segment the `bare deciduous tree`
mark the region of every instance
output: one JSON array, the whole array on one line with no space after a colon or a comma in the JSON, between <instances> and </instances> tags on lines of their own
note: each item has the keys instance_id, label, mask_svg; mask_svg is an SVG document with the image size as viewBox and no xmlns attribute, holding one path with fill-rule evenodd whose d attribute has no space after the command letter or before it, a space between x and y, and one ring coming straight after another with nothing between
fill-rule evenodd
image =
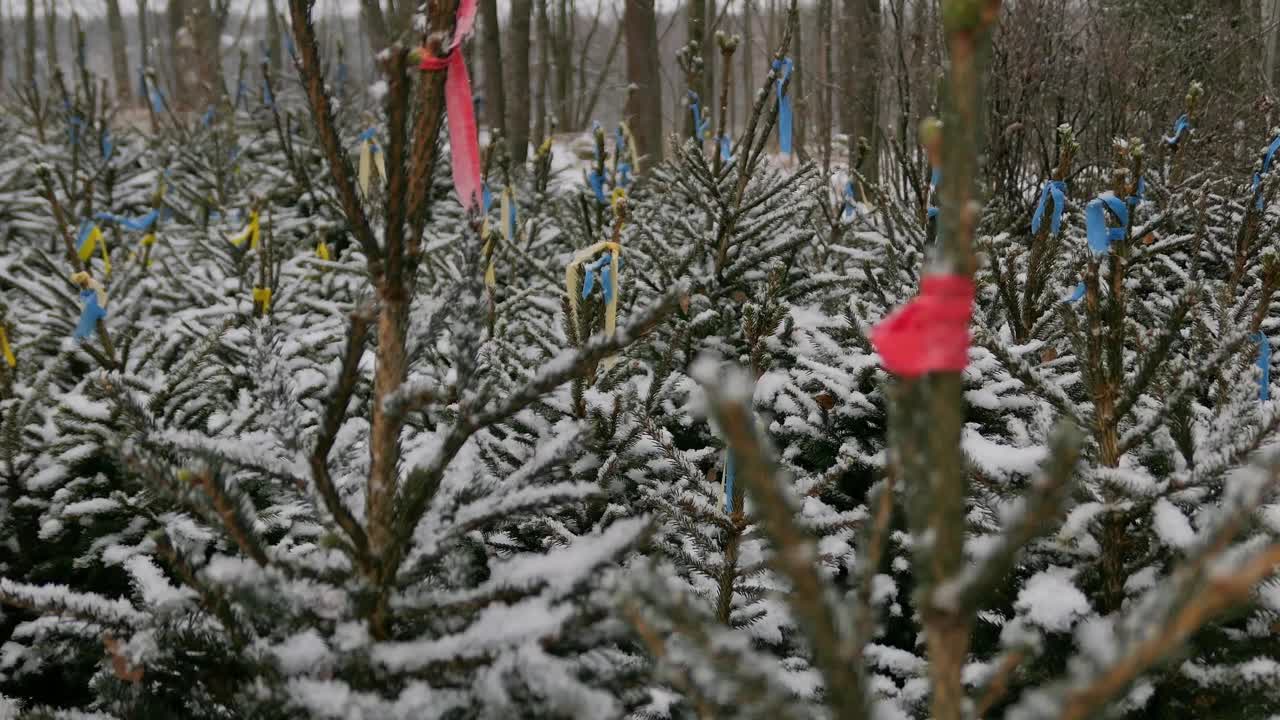
<instances>
[{"instance_id":1,"label":"bare deciduous tree","mask_svg":"<svg viewBox=\"0 0 1280 720\"><path fill-rule=\"evenodd\" d=\"M651 162L660 161L663 156L662 137L662 111L657 26L653 0L626 0L623 21L626 29L628 94L624 114L633 131L640 154L648 156Z\"/></svg>"},{"instance_id":2,"label":"bare deciduous tree","mask_svg":"<svg viewBox=\"0 0 1280 720\"><path fill-rule=\"evenodd\" d=\"M506 120L506 129L513 164L518 167L525 162L529 143L530 121L530 61L532 0L513 0L511 4L511 16L509 34L511 38L510 53L512 72L512 88L509 114Z\"/></svg>"},{"instance_id":3,"label":"bare deciduous tree","mask_svg":"<svg viewBox=\"0 0 1280 720\"><path fill-rule=\"evenodd\" d=\"M131 83L129 69L125 25L120 9L119 0L106 0L108 30L110 39L114 77L116 88L116 96L122 102L127 102L131 95Z\"/></svg>"}]
</instances>

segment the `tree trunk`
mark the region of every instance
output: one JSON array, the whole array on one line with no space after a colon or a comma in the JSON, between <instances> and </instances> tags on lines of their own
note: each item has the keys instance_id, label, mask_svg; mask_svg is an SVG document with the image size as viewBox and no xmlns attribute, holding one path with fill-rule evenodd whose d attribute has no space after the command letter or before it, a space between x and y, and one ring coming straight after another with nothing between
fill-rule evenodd
<instances>
[{"instance_id":1,"label":"tree trunk","mask_svg":"<svg viewBox=\"0 0 1280 720\"><path fill-rule=\"evenodd\" d=\"M571 117L572 109L572 80L573 76L572 57L572 44L573 6L570 0L559 0L557 4L557 29L555 35L556 67L555 86L557 127L563 132L572 129L573 121Z\"/></svg>"},{"instance_id":2,"label":"tree trunk","mask_svg":"<svg viewBox=\"0 0 1280 720\"><path fill-rule=\"evenodd\" d=\"M376 54L388 46L389 42L388 30L385 18L377 0L361 0L361 18L367 29L371 47Z\"/></svg>"},{"instance_id":3,"label":"tree trunk","mask_svg":"<svg viewBox=\"0 0 1280 720\"><path fill-rule=\"evenodd\" d=\"M220 39L222 32L222 15L210 5L210 0L195 0L191 22L198 62L199 82L199 90L195 99L198 108L202 109L207 105L217 102L225 91L222 75Z\"/></svg>"},{"instance_id":4,"label":"tree trunk","mask_svg":"<svg viewBox=\"0 0 1280 720\"><path fill-rule=\"evenodd\" d=\"M547 4L548 0L536 0L536 19L538 39L538 73L535 103L534 136L535 143L540 146L548 134L547 126L548 112L546 96L548 91L551 57L550 59L551 32Z\"/></svg>"},{"instance_id":5,"label":"tree trunk","mask_svg":"<svg viewBox=\"0 0 1280 720\"><path fill-rule=\"evenodd\" d=\"M878 122L879 110L878 96L881 73L880 58L881 16L880 0L853 0L855 12L855 32L851 37L857 38L857 42L850 43L856 47L857 59L853 74L854 87L853 134L851 141L855 143L860 138L866 138L869 144L867 155L863 161L862 171L865 177L873 183L878 180L879 132Z\"/></svg>"},{"instance_id":6,"label":"tree trunk","mask_svg":"<svg viewBox=\"0 0 1280 720\"><path fill-rule=\"evenodd\" d=\"M627 77L629 88L624 113L635 137L639 153L648 157L650 166L662 160L662 110L657 28L654 5L654 0L625 0L624 19L627 47Z\"/></svg>"},{"instance_id":7,"label":"tree trunk","mask_svg":"<svg viewBox=\"0 0 1280 720\"><path fill-rule=\"evenodd\" d=\"M26 0L26 15L24 23L25 46L23 76L26 87L34 87L36 80L36 56L37 28L35 14L35 0Z\"/></svg>"},{"instance_id":8,"label":"tree trunk","mask_svg":"<svg viewBox=\"0 0 1280 720\"><path fill-rule=\"evenodd\" d=\"M715 81L716 77L715 71L718 52L718 48L715 40L716 0L691 0L704 4L703 15L703 32L700 40L702 49L703 65L703 86L700 92L706 106L713 109L717 103L715 91L716 85ZM707 116L712 117L709 109Z\"/></svg>"},{"instance_id":9,"label":"tree trunk","mask_svg":"<svg viewBox=\"0 0 1280 720\"><path fill-rule=\"evenodd\" d=\"M485 93L485 119L490 128L499 132L506 136L505 127L506 104L503 83L502 56L500 40L501 32L496 0L480 0L479 9L483 26L483 58Z\"/></svg>"},{"instance_id":10,"label":"tree trunk","mask_svg":"<svg viewBox=\"0 0 1280 720\"><path fill-rule=\"evenodd\" d=\"M267 39L271 74L273 78L280 78L283 67L281 28L277 13L275 0L266 0L267 26Z\"/></svg>"},{"instance_id":11,"label":"tree trunk","mask_svg":"<svg viewBox=\"0 0 1280 720\"><path fill-rule=\"evenodd\" d=\"M754 94L757 90L754 83L752 70L755 59L753 44L754 17L753 8L753 0L744 0L743 7L743 41L742 64L743 68L742 99L742 106L744 110L744 117L749 114L754 100Z\"/></svg>"},{"instance_id":12,"label":"tree trunk","mask_svg":"<svg viewBox=\"0 0 1280 720\"><path fill-rule=\"evenodd\" d=\"M57 37L56 33L57 25L57 0L47 0L45 5L46 19L45 27L46 35L46 64L51 75L58 66Z\"/></svg>"},{"instance_id":13,"label":"tree trunk","mask_svg":"<svg viewBox=\"0 0 1280 720\"><path fill-rule=\"evenodd\" d=\"M840 129L847 137L848 165L852 168L857 154L855 108L857 50L856 43L851 40L855 37L856 19L858 11L857 6L867 0L843 0L840 17L837 21L842 31L838 34L850 40L840 44L839 73L840 95Z\"/></svg>"},{"instance_id":14,"label":"tree trunk","mask_svg":"<svg viewBox=\"0 0 1280 720\"><path fill-rule=\"evenodd\" d=\"M114 77L116 85L116 95L120 102L127 103L132 95L128 58L125 26L119 5L119 0L106 0L108 29L110 39L112 54Z\"/></svg>"},{"instance_id":15,"label":"tree trunk","mask_svg":"<svg viewBox=\"0 0 1280 720\"><path fill-rule=\"evenodd\" d=\"M170 55L170 67L172 71L172 84L169 99L170 105L175 108L185 108L190 92L190 88L195 81L193 39L186 26L187 12L185 0L169 0L167 9L168 31L168 44Z\"/></svg>"},{"instance_id":16,"label":"tree trunk","mask_svg":"<svg viewBox=\"0 0 1280 720\"><path fill-rule=\"evenodd\" d=\"M833 71L832 35L831 31L832 21L832 0L819 0L818 8L817 29L819 38L820 76L818 99L819 116L818 130L821 135L822 161L825 176L830 174L831 149L831 138L833 127L832 87Z\"/></svg>"},{"instance_id":17,"label":"tree trunk","mask_svg":"<svg viewBox=\"0 0 1280 720\"><path fill-rule=\"evenodd\" d=\"M510 56L513 68L510 113L506 121L506 128L512 162L517 167L522 166L526 160L529 141L530 117L530 57L532 0L512 0L509 32L511 37Z\"/></svg>"},{"instance_id":18,"label":"tree trunk","mask_svg":"<svg viewBox=\"0 0 1280 720\"><path fill-rule=\"evenodd\" d=\"M1276 0L1261 0L1262 27L1268 29L1266 33L1264 67L1264 77L1267 88L1273 92L1276 86L1277 72L1277 50L1280 38L1280 3Z\"/></svg>"},{"instance_id":19,"label":"tree trunk","mask_svg":"<svg viewBox=\"0 0 1280 720\"><path fill-rule=\"evenodd\" d=\"M698 94L701 106L705 117L709 109L712 96L706 93L703 71L707 57L711 54L704 42L706 34L706 0L688 0L686 4L687 24L686 28L687 46L689 53L686 81L688 90ZM683 134L685 138L693 137L695 133L693 114L689 105L684 113ZM696 138L700 143L703 138Z\"/></svg>"},{"instance_id":20,"label":"tree trunk","mask_svg":"<svg viewBox=\"0 0 1280 720\"><path fill-rule=\"evenodd\" d=\"M138 0L138 68L145 68L151 64L151 37L147 32L147 0ZM139 87L138 95L146 97L146 87Z\"/></svg>"}]
</instances>

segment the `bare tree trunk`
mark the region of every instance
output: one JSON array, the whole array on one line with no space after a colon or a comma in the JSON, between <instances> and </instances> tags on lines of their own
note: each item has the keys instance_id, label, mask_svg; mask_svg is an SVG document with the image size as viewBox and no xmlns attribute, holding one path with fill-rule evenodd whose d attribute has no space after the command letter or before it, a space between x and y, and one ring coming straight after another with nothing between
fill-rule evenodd
<instances>
[{"instance_id":1,"label":"bare tree trunk","mask_svg":"<svg viewBox=\"0 0 1280 720\"><path fill-rule=\"evenodd\" d=\"M151 37L147 31L147 0L138 0L138 67L145 68L151 64ZM145 95L146 87L139 87L138 94Z\"/></svg>"},{"instance_id":2,"label":"bare tree trunk","mask_svg":"<svg viewBox=\"0 0 1280 720\"><path fill-rule=\"evenodd\" d=\"M276 0L266 0L268 46L270 69L273 77L279 78L283 67L281 32L280 22L276 10Z\"/></svg>"},{"instance_id":3,"label":"bare tree trunk","mask_svg":"<svg viewBox=\"0 0 1280 720\"><path fill-rule=\"evenodd\" d=\"M191 30L195 40L195 46L198 59L199 89L197 100L199 108L218 101L225 91L222 74L220 38L222 33L224 16L220 9L216 10L210 5L210 0L195 0L193 12L191 16Z\"/></svg>"},{"instance_id":4,"label":"bare tree trunk","mask_svg":"<svg viewBox=\"0 0 1280 720\"><path fill-rule=\"evenodd\" d=\"M856 44L853 40L856 36L854 32L858 5L866 0L843 0L840 15L837 21L840 31L836 36L846 38L845 42L840 43L839 73L840 129L847 137L847 159L850 169L854 166L857 151L855 109L856 75Z\"/></svg>"},{"instance_id":5,"label":"bare tree trunk","mask_svg":"<svg viewBox=\"0 0 1280 720\"><path fill-rule=\"evenodd\" d=\"M536 0L536 19L538 39L538 75L535 102L534 141L540 146L548 134L547 126L548 110L546 97L548 90L551 58L550 57L551 32L547 4L548 0Z\"/></svg>"},{"instance_id":6,"label":"bare tree trunk","mask_svg":"<svg viewBox=\"0 0 1280 720\"><path fill-rule=\"evenodd\" d=\"M169 100L173 108L185 108L195 79L195 63L193 39L186 26L187 16L186 0L169 0L167 9L168 31L168 42L170 54L170 66L172 70L172 86Z\"/></svg>"},{"instance_id":7,"label":"bare tree trunk","mask_svg":"<svg viewBox=\"0 0 1280 720\"><path fill-rule=\"evenodd\" d=\"M368 30L368 35L372 48L376 54L389 45L389 36L385 18L377 0L361 0L361 17Z\"/></svg>"},{"instance_id":8,"label":"bare tree trunk","mask_svg":"<svg viewBox=\"0 0 1280 720\"><path fill-rule=\"evenodd\" d=\"M129 101L132 94L128 58L125 26L119 5L119 0L106 0L107 18L112 54L114 77L116 85L116 95L120 102L125 103Z\"/></svg>"},{"instance_id":9,"label":"bare tree trunk","mask_svg":"<svg viewBox=\"0 0 1280 720\"><path fill-rule=\"evenodd\" d=\"M703 71L707 57L711 54L704 42L706 34L706 0L686 0L687 38L686 77L687 90L698 93L704 112L708 112L712 96L706 93ZM693 112L686 110L683 124L685 138L693 137L697 130L694 126ZM696 138L701 143L702 137Z\"/></svg>"},{"instance_id":10,"label":"bare tree trunk","mask_svg":"<svg viewBox=\"0 0 1280 720\"><path fill-rule=\"evenodd\" d=\"M47 0L45 5L46 21L45 27L46 35L46 63L51 74L59 65L57 47L58 47L56 31L57 27L57 0Z\"/></svg>"},{"instance_id":11,"label":"bare tree trunk","mask_svg":"<svg viewBox=\"0 0 1280 720\"><path fill-rule=\"evenodd\" d=\"M755 58L753 43L754 18L753 7L754 0L744 0L742 21L743 29L742 75L743 79L741 91L744 117L748 114L753 103L753 94L757 90L754 84L752 71Z\"/></svg>"},{"instance_id":12,"label":"bare tree trunk","mask_svg":"<svg viewBox=\"0 0 1280 720\"><path fill-rule=\"evenodd\" d=\"M35 0L26 0L26 16L24 20L24 36L25 43L23 76L26 87L34 87L36 80L36 59L37 28L35 16Z\"/></svg>"},{"instance_id":13,"label":"bare tree trunk","mask_svg":"<svg viewBox=\"0 0 1280 720\"><path fill-rule=\"evenodd\" d=\"M657 29L654 0L625 0L624 19L627 47L627 77L629 89L624 113L636 139L639 153L648 157L651 165L663 158L661 90Z\"/></svg>"},{"instance_id":14,"label":"bare tree trunk","mask_svg":"<svg viewBox=\"0 0 1280 720\"><path fill-rule=\"evenodd\" d=\"M821 134L822 160L824 175L830 175L831 147L831 138L833 127L832 87L833 73L832 33L832 0L819 0L817 22L817 29L819 40L820 67L818 100L819 112L818 130Z\"/></svg>"},{"instance_id":15,"label":"bare tree trunk","mask_svg":"<svg viewBox=\"0 0 1280 720\"><path fill-rule=\"evenodd\" d=\"M510 54L513 69L510 111L506 127L512 162L517 167L522 166L526 160L529 141L530 117L530 57L532 0L512 0L509 31L511 39Z\"/></svg>"},{"instance_id":16,"label":"bare tree trunk","mask_svg":"<svg viewBox=\"0 0 1280 720\"><path fill-rule=\"evenodd\" d=\"M496 0L480 0L479 9L483 26L483 63L484 71L486 120L491 129L496 130L506 136L505 125L506 106L502 71L501 32Z\"/></svg>"},{"instance_id":17,"label":"bare tree trunk","mask_svg":"<svg viewBox=\"0 0 1280 720\"><path fill-rule=\"evenodd\" d=\"M704 5L703 14L703 32L700 39L702 49L703 65L703 88L699 91L704 99L704 104L709 108L714 107L715 99L715 72L717 53L714 28L716 16L716 0L691 0ZM707 117L711 117L711 110L708 110Z\"/></svg>"},{"instance_id":18,"label":"bare tree trunk","mask_svg":"<svg viewBox=\"0 0 1280 720\"><path fill-rule=\"evenodd\" d=\"M1274 92L1280 77L1280 0L1263 0L1262 15L1263 27L1268 28L1266 46L1266 61L1264 69L1269 88Z\"/></svg>"},{"instance_id":19,"label":"bare tree trunk","mask_svg":"<svg viewBox=\"0 0 1280 720\"><path fill-rule=\"evenodd\" d=\"M856 13L854 41L858 58L853 72L855 87L852 143L861 138L866 138L868 145L867 155L863 160L862 173L873 183L878 180L879 170L879 87L881 75L880 41L881 37L881 15L880 0L853 0Z\"/></svg>"},{"instance_id":20,"label":"bare tree trunk","mask_svg":"<svg viewBox=\"0 0 1280 720\"><path fill-rule=\"evenodd\" d=\"M571 117L572 109L572 80L573 76L572 57L572 44L573 6L570 0L558 0L557 29L555 34L556 68L555 84L557 125L562 132L572 129L573 121Z\"/></svg>"}]
</instances>

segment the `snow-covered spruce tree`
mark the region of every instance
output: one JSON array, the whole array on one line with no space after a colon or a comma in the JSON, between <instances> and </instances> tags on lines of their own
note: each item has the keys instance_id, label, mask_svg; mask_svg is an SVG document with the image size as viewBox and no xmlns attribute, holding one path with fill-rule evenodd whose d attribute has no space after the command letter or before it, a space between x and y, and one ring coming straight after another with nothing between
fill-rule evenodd
<instances>
[{"instance_id":1,"label":"snow-covered spruce tree","mask_svg":"<svg viewBox=\"0 0 1280 720\"><path fill-rule=\"evenodd\" d=\"M119 595L6 580L4 600L44 613L49 633L66 632L104 644L92 707L123 716L351 716L614 716L627 679L609 649L617 629L586 589L597 568L637 542L646 524L638 518L542 540L520 536L521 519L596 492L566 473L582 420L545 421L531 408L630 343L676 306L675 291L628 311L614 335L586 338L548 361L516 368L496 363L482 323L484 296L476 226L430 204L442 103L442 72L411 82L406 50L387 55L387 202L378 205L361 198L325 92L307 2L291 5L304 81L335 195L356 242L340 267L287 258L286 242L274 245L269 218L262 218L260 248L198 250L216 234L172 223L173 249L187 264L172 282L160 282L161 255L147 281L212 326L234 319L232 330L214 333L189 368L117 366L105 379L89 373L117 430L108 443L125 487L114 499L144 532L109 539L100 554L126 566L133 586ZM510 446L504 459L514 471L492 474L474 460L480 448L497 446L509 425L534 434L532 446ZM454 9L432 7L429 51L441 54ZM328 282L362 263L374 287L371 299L353 298L349 282ZM258 258L273 253L264 286ZM417 292L418 279L432 277L431 295ZM220 291L193 296L192 286ZM240 172L256 172L250 156Z\"/></svg>"},{"instance_id":2,"label":"snow-covered spruce tree","mask_svg":"<svg viewBox=\"0 0 1280 720\"><path fill-rule=\"evenodd\" d=\"M1275 261L1262 237L1256 189L1242 204L1232 199L1238 182L1212 182L1200 173L1174 182L1192 137L1164 142L1176 153L1163 174L1143 169L1143 146L1136 140L1117 145L1120 159L1111 196L1125 197L1129 215L1111 246L1070 267L1085 276L1072 301L1024 326L1025 341L1011 339L1013 323L980 336L1060 416L1079 426L1090 438L1084 449L1085 469L1075 493L1075 506L1061 531L1029 553L1019 572L1017 605L1006 631L1010 638L1031 627L1044 654L1036 662L1025 662L1013 680L1014 687L1036 683L1055 672L1072 647L1071 629L1140 605L1147 591L1176 575L1182 559L1195 554L1211 537L1222 509L1238 502L1228 481L1258 450L1271 444L1280 421L1267 401L1262 403L1254 369L1277 281ZM1264 591L1255 610L1201 630L1173 667L1143 677L1121 707L1136 718L1212 710L1216 717L1251 717L1275 701L1275 683L1254 680L1259 664L1274 663L1280 649L1273 637L1275 599ZM1237 529L1233 553L1269 542L1277 530L1264 513ZM1053 586L1059 596L1076 598L1051 614L1038 599ZM1084 235L1068 226L1069 246L1086 247ZM1149 189L1153 201L1139 203L1139 181ZM1200 92L1194 87L1188 98L1191 112ZM1273 502L1272 493L1262 493L1254 502Z\"/></svg>"},{"instance_id":3,"label":"snow-covered spruce tree","mask_svg":"<svg viewBox=\"0 0 1280 720\"><path fill-rule=\"evenodd\" d=\"M1003 704L1013 676L1018 678L1011 717L1083 717L1124 692L1161 658L1179 650L1191 634L1230 606L1247 599L1256 582L1272 574L1277 551L1254 541L1230 545L1242 519L1266 497L1255 477L1249 491L1207 505L1202 513L1205 541L1187 548L1188 560L1175 560L1148 585L1133 584L1133 598L1107 616L1083 624L1076 639L1043 664L1030 660L1042 640L1029 632L1028 613L1074 623L1071 598L1085 598L1064 573L1044 572L1018 580L1021 617L1008 624L997 615L983 621L1005 626L1006 651L996 655L972 645L974 615L991 601L1007 601L1012 591L1004 583L1024 568L1018 554L1025 550L1028 565L1044 561L1045 545L1031 542L1049 530L1066 499L1078 456L1069 426L1048 455L1042 477L1024 486L1024 497L992 495L1000 533L973 535L973 495L960 454L959 389L944 377L902 382L890 407L895 426L890 478L901 479L903 506L912 529L907 544L915 559L915 621L922 625L928 650L928 687L933 717L958 717L963 713L987 714ZM874 570L881 560L889 524L888 501L868 503L879 510L860 558L862 593L851 598L830 594L834 587L806 562L817 552L795 521L791 484L769 473L746 399L755 385L749 378L734 383L709 375L703 378L712 397L739 396L735 402L712 402L740 461L743 484L759 496L769 537L784 548L768 557L792 585L787 601L813 647L814 666L823 677L823 702L835 717L868 717L869 689L856 661L878 629L869 602L856 602L872 595ZM976 141L972 39L984 20L977 3L950 3L947 29L952 33L953 61L943 167L960 183L943 185L942 255L961 268L973 266L966 247L974 227L964 180L973 176ZM732 659L738 644L715 632L663 635L668 628L681 626L678 607L655 613L633 604L634 622L657 638L676 639L660 646L664 663L695 668L686 675L708 685L721 684L742 706L786 714L785 684L770 687L753 678L763 673L759 665L745 669ZM981 335L985 319L1006 315L995 292L987 291L975 317ZM927 407L933 409L932 424L906 419ZM938 442L938 434L948 427L956 439ZM1052 312L1057 302L1035 302L1036 308ZM1230 336L1222 342L1232 353L1239 344ZM1221 575L1206 576L1203 569L1214 563ZM1089 493L1088 476L1073 495ZM991 350L1011 363L1010 352ZM1032 393L1045 392L1040 385L1029 384ZM963 688L976 686L971 700ZM1096 451L1086 442L1086 458ZM914 714L922 709L898 705Z\"/></svg>"}]
</instances>

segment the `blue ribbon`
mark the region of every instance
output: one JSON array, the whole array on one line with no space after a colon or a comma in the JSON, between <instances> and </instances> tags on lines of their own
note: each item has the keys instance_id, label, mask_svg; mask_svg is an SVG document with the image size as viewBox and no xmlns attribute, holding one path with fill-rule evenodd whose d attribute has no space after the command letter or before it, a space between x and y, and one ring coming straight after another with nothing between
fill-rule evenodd
<instances>
[{"instance_id":1,"label":"blue ribbon","mask_svg":"<svg viewBox=\"0 0 1280 720\"><path fill-rule=\"evenodd\" d=\"M1097 197L1086 206L1086 225L1088 244L1091 251L1097 256L1107 253L1112 243L1124 239L1129 219L1129 205L1108 191ZM1106 212L1108 208L1117 219L1119 226L1114 228L1108 227Z\"/></svg>"},{"instance_id":2,"label":"blue ribbon","mask_svg":"<svg viewBox=\"0 0 1280 720\"><path fill-rule=\"evenodd\" d=\"M700 98L696 92L689 90L688 93L693 120L693 138L699 141L703 139L710 125L710 118L703 120L700 104Z\"/></svg>"},{"instance_id":3,"label":"blue ribbon","mask_svg":"<svg viewBox=\"0 0 1280 720\"><path fill-rule=\"evenodd\" d=\"M202 116L201 121L202 127L209 128L215 117L215 109L213 105L210 105Z\"/></svg>"},{"instance_id":4,"label":"blue ribbon","mask_svg":"<svg viewBox=\"0 0 1280 720\"><path fill-rule=\"evenodd\" d=\"M732 451L728 451L726 455L724 474L725 495L726 497L725 509L727 513L733 513L734 489L736 474L736 470Z\"/></svg>"},{"instance_id":5,"label":"blue ribbon","mask_svg":"<svg viewBox=\"0 0 1280 720\"><path fill-rule=\"evenodd\" d=\"M941 167L934 167L932 170L930 184L931 189L930 196L930 204L927 210L927 217L930 219L936 219L940 213L940 209L934 201L936 200L936 195L942 179Z\"/></svg>"},{"instance_id":6,"label":"blue ribbon","mask_svg":"<svg viewBox=\"0 0 1280 720\"><path fill-rule=\"evenodd\" d=\"M1263 199L1261 191L1261 186L1262 176L1269 173L1275 155L1280 148L1280 136L1277 136L1272 142L1264 156L1261 173L1255 173L1253 177L1253 190L1256 200L1256 208L1260 210L1263 209Z\"/></svg>"},{"instance_id":7,"label":"blue ribbon","mask_svg":"<svg viewBox=\"0 0 1280 720\"><path fill-rule=\"evenodd\" d=\"M336 79L338 84L344 84L347 82L349 73L347 64L344 62L340 62L337 67Z\"/></svg>"},{"instance_id":8,"label":"blue ribbon","mask_svg":"<svg viewBox=\"0 0 1280 720\"><path fill-rule=\"evenodd\" d=\"M1173 129L1173 134L1164 139L1167 145L1171 147L1178 145L1185 135L1190 129L1189 118L1187 114L1182 114L1175 122Z\"/></svg>"},{"instance_id":9,"label":"blue ribbon","mask_svg":"<svg viewBox=\"0 0 1280 720\"><path fill-rule=\"evenodd\" d=\"M855 194L852 181L846 183L843 193L843 207L840 219L844 222L849 222L853 220L856 214Z\"/></svg>"},{"instance_id":10,"label":"blue ribbon","mask_svg":"<svg viewBox=\"0 0 1280 720\"><path fill-rule=\"evenodd\" d=\"M1077 302L1084 297L1086 290L1086 285L1082 279L1077 285L1073 293L1064 300L1064 302L1071 303Z\"/></svg>"},{"instance_id":11,"label":"blue ribbon","mask_svg":"<svg viewBox=\"0 0 1280 720\"><path fill-rule=\"evenodd\" d=\"M625 135L620 125L615 131L615 155L618 160L617 169L617 187L627 188L632 181L631 174L633 170L632 166L629 162L622 160L626 147Z\"/></svg>"},{"instance_id":12,"label":"blue ribbon","mask_svg":"<svg viewBox=\"0 0 1280 720\"><path fill-rule=\"evenodd\" d=\"M285 33L286 50L292 59L296 60L296 49L291 34Z\"/></svg>"},{"instance_id":13,"label":"blue ribbon","mask_svg":"<svg viewBox=\"0 0 1280 720\"><path fill-rule=\"evenodd\" d=\"M482 193L482 213L487 214L491 208L493 199L493 196L487 184L483 184L481 189Z\"/></svg>"},{"instance_id":14,"label":"blue ribbon","mask_svg":"<svg viewBox=\"0 0 1280 720\"><path fill-rule=\"evenodd\" d=\"M101 139L100 146L104 161L109 162L113 156L114 148L114 143L112 135L109 129L105 129Z\"/></svg>"},{"instance_id":15,"label":"blue ribbon","mask_svg":"<svg viewBox=\"0 0 1280 720\"><path fill-rule=\"evenodd\" d=\"M1051 197L1053 202L1053 209L1050 227L1052 236L1060 233L1061 221L1065 203L1066 183L1060 180L1051 180L1046 182L1042 190L1037 207L1031 221L1032 235L1039 233L1042 223L1048 199Z\"/></svg>"},{"instance_id":16,"label":"blue ribbon","mask_svg":"<svg viewBox=\"0 0 1280 720\"><path fill-rule=\"evenodd\" d=\"M604 187L605 179L603 175L597 171L593 170L587 177L587 181L597 200L601 204L607 204L607 199L604 193Z\"/></svg>"},{"instance_id":17,"label":"blue ribbon","mask_svg":"<svg viewBox=\"0 0 1280 720\"><path fill-rule=\"evenodd\" d=\"M722 134L719 140L720 150L720 158L723 163L730 163L732 160L732 146L730 138L727 134Z\"/></svg>"},{"instance_id":18,"label":"blue ribbon","mask_svg":"<svg viewBox=\"0 0 1280 720\"><path fill-rule=\"evenodd\" d=\"M149 230L159 218L160 214L159 210L153 210L148 213L136 219L127 218L109 213L102 212L95 215L95 219L105 222L114 223L127 230L135 232L141 232Z\"/></svg>"},{"instance_id":19,"label":"blue ribbon","mask_svg":"<svg viewBox=\"0 0 1280 720\"><path fill-rule=\"evenodd\" d=\"M1264 333L1259 331L1250 336L1259 343L1259 355L1256 363L1262 372L1259 381L1259 401L1265 401L1269 400L1270 369L1271 363L1272 348L1269 340Z\"/></svg>"},{"instance_id":20,"label":"blue ribbon","mask_svg":"<svg viewBox=\"0 0 1280 720\"><path fill-rule=\"evenodd\" d=\"M97 321L107 316L107 311L99 305L97 293L94 289L86 289L79 292L79 297L84 304L80 318L73 334L74 338L82 340L91 336L95 332Z\"/></svg>"},{"instance_id":21,"label":"blue ribbon","mask_svg":"<svg viewBox=\"0 0 1280 720\"><path fill-rule=\"evenodd\" d=\"M602 293L606 303L611 302L613 297L613 285L611 275L611 264L612 258L610 252L605 252L598 260L584 267L585 274L582 295L583 300L587 298L594 286L597 272L600 276Z\"/></svg>"},{"instance_id":22,"label":"blue ribbon","mask_svg":"<svg viewBox=\"0 0 1280 720\"><path fill-rule=\"evenodd\" d=\"M163 91L158 88L153 87L150 94L152 108L155 113L164 113L166 106L166 100Z\"/></svg>"},{"instance_id":23,"label":"blue ribbon","mask_svg":"<svg viewBox=\"0 0 1280 720\"><path fill-rule=\"evenodd\" d=\"M268 82L264 79L262 87L262 93L263 103L265 107L272 108L274 107L274 98Z\"/></svg>"},{"instance_id":24,"label":"blue ribbon","mask_svg":"<svg viewBox=\"0 0 1280 720\"><path fill-rule=\"evenodd\" d=\"M778 123L780 152L789 156L792 152L792 105L790 95L784 92L784 85L791 75L794 66L790 57L779 60L774 60L771 66L774 71L781 71L782 75L776 82L776 93L779 105Z\"/></svg>"},{"instance_id":25,"label":"blue ribbon","mask_svg":"<svg viewBox=\"0 0 1280 720\"><path fill-rule=\"evenodd\" d=\"M80 131L85 124L84 119L77 115L73 115L69 120L69 135L70 143L73 147L79 144Z\"/></svg>"},{"instance_id":26,"label":"blue ribbon","mask_svg":"<svg viewBox=\"0 0 1280 720\"><path fill-rule=\"evenodd\" d=\"M239 79L235 99L235 106L239 107L248 90L247 85L241 80Z\"/></svg>"}]
</instances>

